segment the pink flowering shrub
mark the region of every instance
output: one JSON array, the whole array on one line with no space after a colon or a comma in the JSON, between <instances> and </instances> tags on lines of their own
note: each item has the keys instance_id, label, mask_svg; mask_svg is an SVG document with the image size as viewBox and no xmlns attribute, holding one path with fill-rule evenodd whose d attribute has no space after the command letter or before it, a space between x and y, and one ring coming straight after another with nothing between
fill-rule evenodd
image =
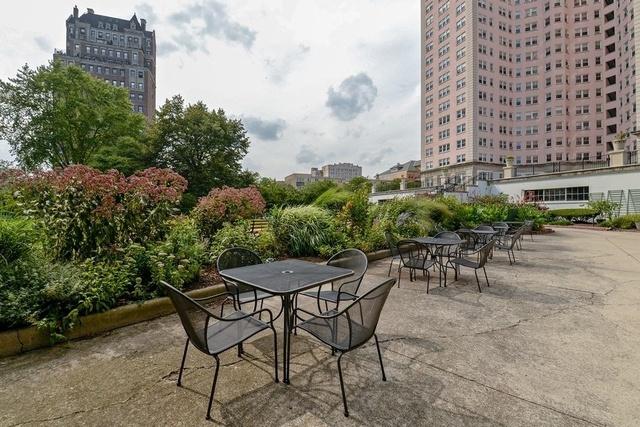
<instances>
[{"instance_id":1,"label":"pink flowering shrub","mask_svg":"<svg viewBox=\"0 0 640 427\"><path fill-rule=\"evenodd\" d=\"M207 196L201 198L193 212L194 217L203 236L212 237L219 228L226 222L232 223L238 220L254 218L261 215L265 211L266 204L260 192L255 187L239 188L224 187L211 190Z\"/></svg>"},{"instance_id":2,"label":"pink flowering shrub","mask_svg":"<svg viewBox=\"0 0 640 427\"><path fill-rule=\"evenodd\" d=\"M166 169L149 168L127 178L119 172L112 170L104 173L85 165L76 165L23 177L18 184L20 201L24 204L27 214L42 221L50 240L51 248L57 258L66 259L95 257L122 248L129 244L156 240L163 237L167 229L167 221L173 216L182 194L186 190L187 181L173 171Z\"/></svg>"}]
</instances>

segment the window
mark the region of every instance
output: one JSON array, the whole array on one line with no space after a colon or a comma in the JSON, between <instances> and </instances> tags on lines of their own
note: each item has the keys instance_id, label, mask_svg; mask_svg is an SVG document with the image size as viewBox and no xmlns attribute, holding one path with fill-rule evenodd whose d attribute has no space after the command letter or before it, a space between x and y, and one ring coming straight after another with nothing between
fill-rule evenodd
<instances>
[{"instance_id":1,"label":"window","mask_svg":"<svg viewBox=\"0 0 640 427\"><path fill-rule=\"evenodd\" d=\"M545 189L524 190L524 194L535 201L589 201L589 186L582 186L580 187L557 188Z\"/></svg>"}]
</instances>

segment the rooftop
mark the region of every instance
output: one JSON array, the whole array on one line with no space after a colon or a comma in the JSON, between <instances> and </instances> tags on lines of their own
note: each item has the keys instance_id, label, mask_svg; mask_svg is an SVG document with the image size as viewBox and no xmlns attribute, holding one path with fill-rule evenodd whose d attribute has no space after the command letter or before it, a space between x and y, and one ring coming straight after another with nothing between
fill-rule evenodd
<instances>
[{"instance_id":1,"label":"rooftop","mask_svg":"<svg viewBox=\"0 0 640 427\"><path fill-rule=\"evenodd\" d=\"M640 416L640 342L637 332L640 327L640 247L637 233L557 228L555 233L525 241L523 250L515 252L519 262L511 268L504 253L497 252L487 269L492 286L478 293L472 271L463 271L460 281L440 289L435 278L428 296L423 281L410 282L404 273L401 287L392 289L378 329L388 380L382 383L373 343L344 356L343 364L351 417L344 419L335 356L303 332L293 337L291 386L272 383L272 336L260 333L248 342L242 360L232 350L223 354L213 412L214 425L291 425L388 425L402 422L409 425L635 425ZM188 355L183 389L175 386L185 335L177 316L173 315L113 331L107 335L0 360L0 378L4 393L0 394L0 425L54 422L67 425L95 424L98 419L121 425L144 424L213 425L203 420L211 384L213 359L193 350ZM364 285L370 286L387 278L387 259L372 263ZM32 403L37 393L38 405Z\"/></svg>"}]
</instances>

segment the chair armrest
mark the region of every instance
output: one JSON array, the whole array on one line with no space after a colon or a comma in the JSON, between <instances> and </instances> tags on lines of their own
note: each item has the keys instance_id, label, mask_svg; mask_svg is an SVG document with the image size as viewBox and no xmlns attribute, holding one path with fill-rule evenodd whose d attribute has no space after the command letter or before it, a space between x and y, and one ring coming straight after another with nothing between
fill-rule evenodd
<instances>
[{"instance_id":1,"label":"chair armrest","mask_svg":"<svg viewBox=\"0 0 640 427\"><path fill-rule=\"evenodd\" d=\"M301 320L308 320L301 317L296 313L301 312L302 312L311 316L315 318L327 319L331 319L339 316L344 310L334 313L330 315L317 314L301 308L297 308L293 310L293 315L297 318Z\"/></svg>"},{"instance_id":2,"label":"chair armrest","mask_svg":"<svg viewBox=\"0 0 640 427\"><path fill-rule=\"evenodd\" d=\"M257 310L239 317L232 318L221 318L214 315L215 318L220 321L232 322L241 320L245 319L249 317L252 317L263 312L266 312L269 316L269 323L272 324L273 322L273 315L271 311L271 310L264 308L263 309Z\"/></svg>"},{"instance_id":3,"label":"chair armrest","mask_svg":"<svg viewBox=\"0 0 640 427\"><path fill-rule=\"evenodd\" d=\"M226 291L217 294L205 297L199 298L192 298L193 300L198 302L212 300L210 299L218 298L224 295L232 296L233 298L234 294L232 292Z\"/></svg>"}]
</instances>

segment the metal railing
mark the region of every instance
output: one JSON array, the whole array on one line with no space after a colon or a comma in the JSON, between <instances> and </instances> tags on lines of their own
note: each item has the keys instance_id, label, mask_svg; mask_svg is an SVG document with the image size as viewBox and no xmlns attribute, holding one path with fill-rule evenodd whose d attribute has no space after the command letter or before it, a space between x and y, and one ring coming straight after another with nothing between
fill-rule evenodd
<instances>
[{"instance_id":1,"label":"metal railing","mask_svg":"<svg viewBox=\"0 0 640 427\"><path fill-rule=\"evenodd\" d=\"M637 164L638 164L638 151L630 151L625 153L624 164L624 165Z\"/></svg>"},{"instance_id":2,"label":"metal railing","mask_svg":"<svg viewBox=\"0 0 640 427\"><path fill-rule=\"evenodd\" d=\"M558 162L552 162L539 164L521 165L516 165L515 170L515 176L526 176L569 171L595 169L609 167L610 165L610 159L608 155L605 159L595 160L585 160Z\"/></svg>"}]
</instances>

